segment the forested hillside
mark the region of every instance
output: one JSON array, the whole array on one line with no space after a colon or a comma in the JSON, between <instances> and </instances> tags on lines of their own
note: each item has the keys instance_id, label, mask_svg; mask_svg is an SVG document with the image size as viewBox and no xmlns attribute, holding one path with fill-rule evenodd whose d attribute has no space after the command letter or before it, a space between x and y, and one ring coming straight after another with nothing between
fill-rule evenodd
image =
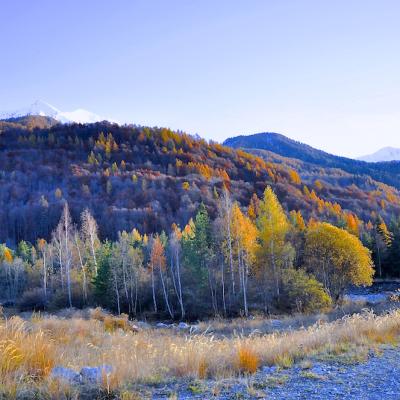
<instances>
[{"instance_id":1,"label":"forested hillside","mask_svg":"<svg viewBox=\"0 0 400 400\"><path fill-rule=\"evenodd\" d=\"M400 225L397 216L400 210L399 191L366 175L354 175L338 169L327 168L264 151L252 154L167 129L119 125L108 123L62 125L40 120L48 125L35 128L36 120L29 119L3 125L0 141L0 239L1 288L8 301L17 303L22 309L93 305L97 304L133 315L149 312L171 318L195 318L207 315L248 315L249 310L286 310L309 311L324 309L340 299L348 284L363 285L372 283L373 265L367 245L371 250L378 276L399 274Z\"/></svg>"},{"instance_id":2,"label":"forested hillside","mask_svg":"<svg viewBox=\"0 0 400 400\"><path fill-rule=\"evenodd\" d=\"M224 145L235 148L267 150L289 158L294 158L326 168L338 168L355 175L369 175L374 179L393 186L400 188L400 161L369 163L362 161L333 155L296 141L277 133L259 133L251 135L233 137L225 140Z\"/></svg>"},{"instance_id":3,"label":"forested hillside","mask_svg":"<svg viewBox=\"0 0 400 400\"><path fill-rule=\"evenodd\" d=\"M22 126L12 129L4 130L0 137L1 188L0 193L0 240L13 246L21 240L34 241L38 236L48 239L59 219L64 201L69 203L72 215L76 220L85 207L91 209L100 227L101 238L116 239L118 231L136 228L146 234L170 229L172 222L184 226L195 213L201 202L205 204L212 218L216 217L216 200L225 186L230 190L232 197L245 207L255 193L259 198L267 185L271 185L286 211L300 210L306 220L310 218L328 220L340 226L353 224L355 229L364 230L369 221L373 224L382 217L388 224L400 209L400 200L398 191L366 176L353 175L339 170L325 169L312 165L300 164L295 160L283 160L273 154L258 157L240 150L234 150L216 143L208 143L180 132L173 132L167 129L98 123L89 125L56 125L48 129L27 129Z\"/></svg>"}]
</instances>

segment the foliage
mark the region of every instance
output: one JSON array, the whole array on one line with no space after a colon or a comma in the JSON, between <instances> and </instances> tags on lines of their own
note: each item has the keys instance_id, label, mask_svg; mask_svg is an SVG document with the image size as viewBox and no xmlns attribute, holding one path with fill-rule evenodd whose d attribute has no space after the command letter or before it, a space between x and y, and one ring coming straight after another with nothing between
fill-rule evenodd
<instances>
[{"instance_id":1,"label":"foliage","mask_svg":"<svg viewBox=\"0 0 400 400\"><path fill-rule=\"evenodd\" d=\"M306 234L305 255L305 263L307 270L311 271L320 281L334 299L338 299L342 295L344 290L348 284L358 285L371 285L374 272L370 252L367 248L364 247L359 239L346 231L326 223L317 223L308 229Z\"/></svg>"},{"instance_id":2,"label":"foliage","mask_svg":"<svg viewBox=\"0 0 400 400\"><path fill-rule=\"evenodd\" d=\"M279 299L280 293L280 289L282 277L282 270L286 267L290 267L292 263L292 247L286 241L286 236L289 230L289 223L281 205L271 187L267 187L264 193L264 197L259 206L259 213L257 223L259 234L259 241L260 245L257 250L257 258L258 272L265 280L268 275L273 275L276 295Z\"/></svg>"},{"instance_id":3,"label":"foliage","mask_svg":"<svg viewBox=\"0 0 400 400\"><path fill-rule=\"evenodd\" d=\"M332 304L332 300L321 283L316 280L313 276L308 274L302 269L298 270L291 268L286 271L283 279L284 281L284 303L293 311L309 313L327 310Z\"/></svg>"},{"instance_id":4,"label":"foliage","mask_svg":"<svg viewBox=\"0 0 400 400\"><path fill-rule=\"evenodd\" d=\"M0 138L0 162L2 166L0 177L0 239L6 244L1 251L0 285L6 301L12 302L42 290L45 307L68 304L73 306L100 305L132 316L151 312L167 318L196 318L207 315L246 315L259 308L267 312L279 307L286 308L286 289L292 269L305 266L332 292L332 286L341 288L352 282L370 283L366 276L358 281L359 273L344 275L340 284L324 281L324 274L318 274L318 258L309 250L311 233L323 220L352 233L370 248L380 276L390 273L400 275L396 260L399 236L392 216L400 212L400 196L396 189L365 176L305 163L298 159L284 159L276 154L238 150L167 129L99 123L84 125L48 125L35 129L22 125L7 126ZM331 266L345 263L333 251L326 255ZM355 270L348 261L340 268ZM343 240L352 244L352 235Z\"/></svg>"}]
</instances>

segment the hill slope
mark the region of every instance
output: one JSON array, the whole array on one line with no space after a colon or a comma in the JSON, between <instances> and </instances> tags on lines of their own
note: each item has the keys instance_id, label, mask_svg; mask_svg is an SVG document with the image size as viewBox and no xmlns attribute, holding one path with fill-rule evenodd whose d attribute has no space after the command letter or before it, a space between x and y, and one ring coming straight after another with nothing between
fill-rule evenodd
<instances>
[{"instance_id":1,"label":"hill slope","mask_svg":"<svg viewBox=\"0 0 400 400\"><path fill-rule=\"evenodd\" d=\"M374 179L395 187L400 189L400 162L397 161L373 163L336 156L314 148L308 145L298 142L276 133L259 133L247 136L238 136L225 140L224 145L235 148L268 150L283 156L297 159L324 167L333 168L339 168L352 174L361 175L369 175Z\"/></svg>"},{"instance_id":2,"label":"hill slope","mask_svg":"<svg viewBox=\"0 0 400 400\"><path fill-rule=\"evenodd\" d=\"M58 121L50 117L46 116L34 115L35 116L30 115L26 115L26 116L11 118L0 120L0 134L5 131L10 130L25 130L42 129L49 128L59 123Z\"/></svg>"},{"instance_id":3,"label":"hill slope","mask_svg":"<svg viewBox=\"0 0 400 400\"><path fill-rule=\"evenodd\" d=\"M59 219L63 202L67 199L75 221L86 206L92 210L100 228L102 237L113 239L119 230L137 228L143 233L169 230L173 222L184 226L195 213L200 203L204 202L213 218L217 216L217 199L225 186L229 188L233 198L246 207L254 193L261 197L266 185L272 186L286 210L301 210L305 218L323 219L342 225L354 214L366 223L380 215L388 221L400 212L400 196L397 190L374 180L366 175L361 176L335 169L325 168L263 151L258 156L166 129L135 126L122 126L104 122L92 124L54 125L45 129L31 128L20 123L4 129L0 137L0 242L15 243L23 239L32 241L39 237L48 238Z\"/></svg>"}]
</instances>

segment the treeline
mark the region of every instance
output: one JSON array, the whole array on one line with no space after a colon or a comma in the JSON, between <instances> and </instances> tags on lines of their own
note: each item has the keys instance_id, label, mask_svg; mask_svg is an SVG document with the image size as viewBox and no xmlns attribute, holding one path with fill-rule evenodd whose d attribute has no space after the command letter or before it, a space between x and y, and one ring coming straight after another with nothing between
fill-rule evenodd
<instances>
[{"instance_id":1,"label":"treeline","mask_svg":"<svg viewBox=\"0 0 400 400\"><path fill-rule=\"evenodd\" d=\"M306 225L300 210L286 214L271 187L267 187L261 200L254 196L246 209L232 200L227 188L217 199L217 215L211 219L205 205L201 203L194 218L182 228L173 223L170 230L148 235L135 230L119 232L117 241L100 241L98 234L98 225L87 208L81 215L79 227L72 221L68 204L64 204L61 218L49 241L39 238L34 245L22 240L14 251L3 245L1 249L0 280L3 302L14 303L22 309L55 309L65 307L103 306L120 313L124 312L132 316L151 316L159 318L188 319L210 316L246 316L255 311L260 312L292 311L309 312L326 309L341 299L347 285L371 285L374 271L370 252L356 236L341 228L311 219Z\"/></svg>"}]
</instances>

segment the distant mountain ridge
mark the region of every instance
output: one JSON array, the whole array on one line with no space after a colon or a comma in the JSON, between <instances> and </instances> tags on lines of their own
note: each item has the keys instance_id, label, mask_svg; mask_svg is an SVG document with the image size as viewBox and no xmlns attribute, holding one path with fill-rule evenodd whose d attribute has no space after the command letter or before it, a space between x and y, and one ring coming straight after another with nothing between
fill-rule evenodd
<instances>
[{"instance_id":1,"label":"distant mountain ridge","mask_svg":"<svg viewBox=\"0 0 400 400\"><path fill-rule=\"evenodd\" d=\"M294 158L326 168L337 168L350 173L358 175L368 175L377 180L400 189L400 161L381 162L371 163L330 154L321 150L316 149L308 145L291 139L281 134L270 132L265 133L259 133L246 136L242 135L226 139L223 144L233 148L243 148L247 151L256 150L267 150L285 157Z\"/></svg>"},{"instance_id":2,"label":"distant mountain ridge","mask_svg":"<svg viewBox=\"0 0 400 400\"><path fill-rule=\"evenodd\" d=\"M66 112L67 111L62 111L51 105L43 101L38 100L28 106L14 111L0 113L0 120L6 120L24 117L27 116L35 116L48 117L62 123L89 123L100 122L107 119L92 112L82 109Z\"/></svg>"},{"instance_id":3,"label":"distant mountain ridge","mask_svg":"<svg viewBox=\"0 0 400 400\"><path fill-rule=\"evenodd\" d=\"M399 161L400 159L400 148L388 147L384 147L376 152L369 155L363 156L358 158L358 160L360 160L368 162L372 162L393 161Z\"/></svg>"},{"instance_id":4,"label":"distant mountain ridge","mask_svg":"<svg viewBox=\"0 0 400 400\"><path fill-rule=\"evenodd\" d=\"M6 132L8 130L24 130L43 129L47 129L52 127L60 123L60 122L50 117L37 115L26 115L26 116L4 119L0 120L0 133Z\"/></svg>"}]
</instances>

